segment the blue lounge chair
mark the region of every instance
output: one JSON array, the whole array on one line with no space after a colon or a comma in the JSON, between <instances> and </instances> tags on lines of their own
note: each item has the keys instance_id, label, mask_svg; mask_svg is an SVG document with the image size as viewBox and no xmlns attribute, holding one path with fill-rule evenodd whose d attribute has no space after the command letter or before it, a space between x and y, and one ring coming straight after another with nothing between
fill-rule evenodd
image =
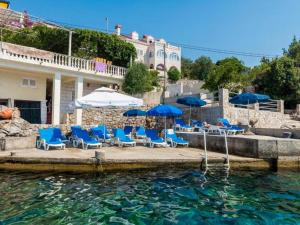
<instances>
[{"instance_id":1,"label":"blue lounge chair","mask_svg":"<svg viewBox=\"0 0 300 225\"><path fill-rule=\"evenodd\" d=\"M115 143L118 143L118 146L121 147L128 145L131 146L136 146L136 142L131 139L130 137L126 136L123 129L119 128L115 128L113 129L114 139Z\"/></svg>"},{"instance_id":2,"label":"blue lounge chair","mask_svg":"<svg viewBox=\"0 0 300 225\"><path fill-rule=\"evenodd\" d=\"M112 134L111 136L111 134L108 130L106 125L102 124L98 126L97 129L99 129L102 133L104 135L98 137L104 141L104 142L107 141L111 141Z\"/></svg>"},{"instance_id":3,"label":"blue lounge chair","mask_svg":"<svg viewBox=\"0 0 300 225\"><path fill-rule=\"evenodd\" d=\"M166 132L166 140L171 143L172 148L173 147L176 147L177 145L186 146L188 147L189 144L190 143L182 138L178 137L177 136L173 129L168 129L165 131L163 132Z\"/></svg>"},{"instance_id":4,"label":"blue lounge chair","mask_svg":"<svg viewBox=\"0 0 300 225\"><path fill-rule=\"evenodd\" d=\"M76 125L77 126L71 126L71 137L70 135L69 140L73 145L73 147L77 147L77 139L78 139L77 135L78 131L80 131L82 128L81 127Z\"/></svg>"},{"instance_id":5,"label":"blue lounge chair","mask_svg":"<svg viewBox=\"0 0 300 225\"><path fill-rule=\"evenodd\" d=\"M176 120L175 118L175 128L179 129L181 131L193 131L193 127L186 124L183 119L181 119L177 118Z\"/></svg>"},{"instance_id":6,"label":"blue lounge chair","mask_svg":"<svg viewBox=\"0 0 300 225\"><path fill-rule=\"evenodd\" d=\"M133 126L126 126L125 125L124 130L125 135L131 137L132 136Z\"/></svg>"},{"instance_id":7,"label":"blue lounge chair","mask_svg":"<svg viewBox=\"0 0 300 225\"><path fill-rule=\"evenodd\" d=\"M164 139L158 136L157 130L153 129L146 129L147 142L152 149L155 145L158 146L163 147L167 147L168 145L164 140Z\"/></svg>"},{"instance_id":8,"label":"blue lounge chair","mask_svg":"<svg viewBox=\"0 0 300 225\"><path fill-rule=\"evenodd\" d=\"M201 121L195 120L191 120L191 122L192 126L196 129L203 129L204 127L203 122Z\"/></svg>"},{"instance_id":9,"label":"blue lounge chair","mask_svg":"<svg viewBox=\"0 0 300 225\"><path fill-rule=\"evenodd\" d=\"M98 148L102 147L102 143L101 143L95 138L91 137L87 131L82 129L75 129L76 135L76 145L82 145L82 149L85 150L87 150L89 146L98 147Z\"/></svg>"},{"instance_id":10,"label":"blue lounge chair","mask_svg":"<svg viewBox=\"0 0 300 225\"><path fill-rule=\"evenodd\" d=\"M146 129L142 126L136 126L135 128L136 134L136 138L142 139L146 139L147 138L145 130Z\"/></svg>"},{"instance_id":11,"label":"blue lounge chair","mask_svg":"<svg viewBox=\"0 0 300 225\"><path fill-rule=\"evenodd\" d=\"M103 130L98 127L94 127L90 129L90 131L93 137L95 137L98 141L103 142L105 140L111 141L111 138L109 134L107 134L104 136ZM107 138L104 138L105 137Z\"/></svg>"},{"instance_id":12,"label":"blue lounge chair","mask_svg":"<svg viewBox=\"0 0 300 225\"><path fill-rule=\"evenodd\" d=\"M59 137L55 133L53 128L50 128L46 129L39 129L39 132L40 138L37 143L37 145L39 148L43 146L44 148L44 150L49 150L50 147L58 147L62 149L66 148L65 147L65 145Z\"/></svg>"},{"instance_id":13,"label":"blue lounge chair","mask_svg":"<svg viewBox=\"0 0 300 225\"><path fill-rule=\"evenodd\" d=\"M218 120L218 124L219 123L223 125L223 129L225 129L225 131L229 134L244 133L244 129L238 126L239 125L234 125L230 124L230 123L227 119L223 118L219 118Z\"/></svg>"},{"instance_id":14,"label":"blue lounge chair","mask_svg":"<svg viewBox=\"0 0 300 225\"><path fill-rule=\"evenodd\" d=\"M63 135L60 128L52 128L54 133L54 136L60 139L62 139L60 140L64 143L69 142L69 141L65 135Z\"/></svg>"},{"instance_id":15,"label":"blue lounge chair","mask_svg":"<svg viewBox=\"0 0 300 225\"><path fill-rule=\"evenodd\" d=\"M195 132L197 129L197 131L202 132L204 131L210 134L214 134L217 135L222 134L222 129L220 129L220 127L213 125L208 124L197 120L192 120L192 124L194 128Z\"/></svg>"}]
</instances>

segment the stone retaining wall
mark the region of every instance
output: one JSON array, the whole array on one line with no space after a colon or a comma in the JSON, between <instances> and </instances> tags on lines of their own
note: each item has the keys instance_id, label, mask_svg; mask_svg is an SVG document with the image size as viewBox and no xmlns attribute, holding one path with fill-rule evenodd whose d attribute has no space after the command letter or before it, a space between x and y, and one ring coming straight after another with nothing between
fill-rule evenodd
<instances>
[{"instance_id":1,"label":"stone retaining wall","mask_svg":"<svg viewBox=\"0 0 300 225\"><path fill-rule=\"evenodd\" d=\"M223 117L228 119L232 124L237 124L248 125L248 121L254 122L254 127L259 128L279 128L285 124L286 119L282 109L282 101L280 101L278 112L264 110L260 110L259 107L251 105L249 109L235 107L229 103L229 94L228 90L224 89L219 89L219 101L217 104L205 106L206 107L196 108L192 109L192 114L191 118L196 119L201 121L205 121L212 124L217 124L217 119ZM184 109L184 117L188 122L189 114L189 107L185 107L179 106Z\"/></svg>"},{"instance_id":2,"label":"stone retaining wall","mask_svg":"<svg viewBox=\"0 0 300 225\"><path fill-rule=\"evenodd\" d=\"M229 119L232 124L248 124L248 121L254 121L256 122L255 127L264 128L280 128L285 122L285 117L283 113L277 112L268 111L251 109L247 109L232 107L226 107L228 108L224 108L224 117Z\"/></svg>"},{"instance_id":3,"label":"stone retaining wall","mask_svg":"<svg viewBox=\"0 0 300 225\"><path fill-rule=\"evenodd\" d=\"M125 117L124 118L123 113L129 110L131 108L108 108L102 107L104 108L92 109L83 109L82 124L84 126L88 126L100 124L105 124L110 128L123 127L125 123L127 125L132 125L136 126L137 125L146 124L146 118L144 117ZM74 114L71 114L69 118L67 119L66 124L74 124L75 118L74 119ZM139 108L142 110L147 110L152 107L150 106L144 106ZM148 123L152 121L147 119Z\"/></svg>"}]
</instances>

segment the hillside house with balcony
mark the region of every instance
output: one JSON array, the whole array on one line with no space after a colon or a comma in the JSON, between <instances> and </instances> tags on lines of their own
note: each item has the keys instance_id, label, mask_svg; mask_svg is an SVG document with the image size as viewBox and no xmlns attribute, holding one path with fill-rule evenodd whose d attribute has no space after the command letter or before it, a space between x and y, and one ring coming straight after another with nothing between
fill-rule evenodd
<instances>
[{"instance_id":1,"label":"hillside house with balcony","mask_svg":"<svg viewBox=\"0 0 300 225\"><path fill-rule=\"evenodd\" d=\"M167 71L172 68L175 68L181 71L181 48L168 43L163 39L156 39L150 35L144 35L143 38L140 38L138 33L134 31L128 35L121 35L121 25L115 25L115 32L121 39L134 45L136 49L137 55L136 61L143 63L149 67L150 69L154 69L158 71L162 74L165 69ZM166 68L164 68L164 56L166 61ZM163 49L165 45L165 50Z\"/></svg>"},{"instance_id":2,"label":"hillside house with balcony","mask_svg":"<svg viewBox=\"0 0 300 225\"><path fill-rule=\"evenodd\" d=\"M105 64L99 69L96 61L73 57L28 47L2 42L0 48L0 104L12 107L18 107L21 111L21 116L28 121L32 123L50 123L57 125L63 121L64 117L70 110L70 105L75 99L87 94L99 87L106 86L114 88L118 88L121 84L127 70L126 68ZM82 109L75 109L76 124L81 124L82 114Z\"/></svg>"}]
</instances>

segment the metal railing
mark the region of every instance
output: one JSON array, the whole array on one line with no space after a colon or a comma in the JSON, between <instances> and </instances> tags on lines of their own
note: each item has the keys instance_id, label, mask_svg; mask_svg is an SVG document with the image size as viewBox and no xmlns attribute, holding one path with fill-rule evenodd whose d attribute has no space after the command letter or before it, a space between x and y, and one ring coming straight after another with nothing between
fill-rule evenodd
<instances>
[{"instance_id":1,"label":"metal railing","mask_svg":"<svg viewBox=\"0 0 300 225\"><path fill-rule=\"evenodd\" d=\"M258 108L256 109L261 110L268 111L277 112L279 111L278 106L278 100L269 99L269 100L265 102L261 102L252 104L234 104L233 103L234 107L240 108L251 109L255 109L254 105L257 104L258 104ZM230 97L234 97L236 95L240 93L233 92L229 92Z\"/></svg>"},{"instance_id":2,"label":"metal railing","mask_svg":"<svg viewBox=\"0 0 300 225\"><path fill-rule=\"evenodd\" d=\"M278 101L276 100L271 100L271 99L267 102L263 102L259 103L259 110L271 111L275 112L279 111L278 108Z\"/></svg>"},{"instance_id":3,"label":"metal railing","mask_svg":"<svg viewBox=\"0 0 300 225\"><path fill-rule=\"evenodd\" d=\"M49 56L45 57L39 57L28 54L17 53L4 49L0 48L0 58L11 59L17 61L30 63L43 65L52 66L59 68L69 69L74 70L74 69L80 72L84 72L102 75L116 76L114 77L119 78L123 78L127 72L127 68L111 65L106 64L104 70L100 71L96 69L96 62L93 60L88 60L81 58L74 57L57 53L49 52Z\"/></svg>"}]
</instances>

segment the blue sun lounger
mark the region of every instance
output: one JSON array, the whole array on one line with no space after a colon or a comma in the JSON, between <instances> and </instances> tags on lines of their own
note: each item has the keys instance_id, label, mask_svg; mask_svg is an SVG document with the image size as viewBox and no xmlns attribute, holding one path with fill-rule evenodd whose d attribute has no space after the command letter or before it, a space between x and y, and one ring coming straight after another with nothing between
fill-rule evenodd
<instances>
[{"instance_id":1,"label":"blue sun lounger","mask_svg":"<svg viewBox=\"0 0 300 225\"><path fill-rule=\"evenodd\" d=\"M136 126L135 128L136 134L136 138L140 139L144 139L147 138L145 128L142 126Z\"/></svg>"},{"instance_id":2,"label":"blue sun lounger","mask_svg":"<svg viewBox=\"0 0 300 225\"><path fill-rule=\"evenodd\" d=\"M191 120L191 123L194 128L194 132L195 131L205 130L205 128L202 121L196 120Z\"/></svg>"},{"instance_id":3,"label":"blue sun lounger","mask_svg":"<svg viewBox=\"0 0 300 225\"><path fill-rule=\"evenodd\" d=\"M78 125L74 126L71 126L71 134L69 138L69 140L73 145L75 148L76 137L77 139L76 133L77 135L77 130L79 130L82 128Z\"/></svg>"},{"instance_id":4,"label":"blue sun lounger","mask_svg":"<svg viewBox=\"0 0 300 225\"><path fill-rule=\"evenodd\" d=\"M245 130L242 128L236 125L234 125L230 124L230 123L227 119L223 118L219 118L218 120L218 124L219 123L223 124L224 128L223 129L229 134L244 133Z\"/></svg>"},{"instance_id":5,"label":"blue sun lounger","mask_svg":"<svg viewBox=\"0 0 300 225\"><path fill-rule=\"evenodd\" d=\"M100 125L99 125L95 128L99 129L102 133L102 136L99 132L99 134L98 138L103 141L106 142L104 141L109 141L110 143L111 139L111 134L108 130L106 125L102 124Z\"/></svg>"},{"instance_id":6,"label":"blue sun lounger","mask_svg":"<svg viewBox=\"0 0 300 225\"><path fill-rule=\"evenodd\" d=\"M125 135L131 137L132 136L133 126L126 126L125 125L124 130Z\"/></svg>"},{"instance_id":7,"label":"blue sun lounger","mask_svg":"<svg viewBox=\"0 0 300 225\"><path fill-rule=\"evenodd\" d=\"M188 147L189 144L190 143L182 138L178 137L177 136L173 129L168 129L164 132L166 132L166 138L167 142L170 142L172 147L176 147L177 145L186 146Z\"/></svg>"},{"instance_id":8,"label":"blue sun lounger","mask_svg":"<svg viewBox=\"0 0 300 225\"><path fill-rule=\"evenodd\" d=\"M64 143L69 142L69 141L65 135L63 135L60 128L52 128L54 133L54 136L60 139L62 139L60 140Z\"/></svg>"},{"instance_id":9,"label":"blue sun lounger","mask_svg":"<svg viewBox=\"0 0 300 225\"><path fill-rule=\"evenodd\" d=\"M44 148L44 150L49 150L50 147L58 147L62 149L66 148L65 147L65 145L57 134L59 133L53 131L55 130L53 128L49 128L47 129L39 129L39 132L40 138L37 143L37 147L40 148L43 146Z\"/></svg>"},{"instance_id":10,"label":"blue sun lounger","mask_svg":"<svg viewBox=\"0 0 300 225\"><path fill-rule=\"evenodd\" d=\"M100 143L97 139L90 136L89 137L89 133L85 130L76 128L75 130L74 128L75 133L74 136L76 136L75 143L74 145L77 147L79 146L77 145L81 145L83 150L87 150L89 146L90 147L96 147L100 148L102 147L102 143Z\"/></svg>"},{"instance_id":11,"label":"blue sun lounger","mask_svg":"<svg viewBox=\"0 0 300 225\"><path fill-rule=\"evenodd\" d=\"M126 136L123 129L119 128L114 128L113 131L114 139L115 143L117 143L119 147L122 147L127 145L128 146L134 146L132 147L136 146L136 142L131 139L130 137Z\"/></svg>"},{"instance_id":12,"label":"blue sun lounger","mask_svg":"<svg viewBox=\"0 0 300 225\"><path fill-rule=\"evenodd\" d=\"M146 129L147 142L152 149L154 146L167 147L168 145L164 140L164 139L158 136L157 130L153 129Z\"/></svg>"},{"instance_id":13,"label":"blue sun lounger","mask_svg":"<svg viewBox=\"0 0 300 225\"><path fill-rule=\"evenodd\" d=\"M94 127L90 129L90 131L93 137L95 137L98 141L102 142L107 141L111 141L111 136L108 134L106 134L104 135L103 131L104 130L99 127Z\"/></svg>"},{"instance_id":14,"label":"blue sun lounger","mask_svg":"<svg viewBox=\"0 0 300 225\"><path fill-rule=\"evenodd\" d=\"M183 119L181 119L177 118L176 120L175 118L175 128L179 129L181 131L193 131L193 127L186 124Z\"/></svg>"}]
</instances>

